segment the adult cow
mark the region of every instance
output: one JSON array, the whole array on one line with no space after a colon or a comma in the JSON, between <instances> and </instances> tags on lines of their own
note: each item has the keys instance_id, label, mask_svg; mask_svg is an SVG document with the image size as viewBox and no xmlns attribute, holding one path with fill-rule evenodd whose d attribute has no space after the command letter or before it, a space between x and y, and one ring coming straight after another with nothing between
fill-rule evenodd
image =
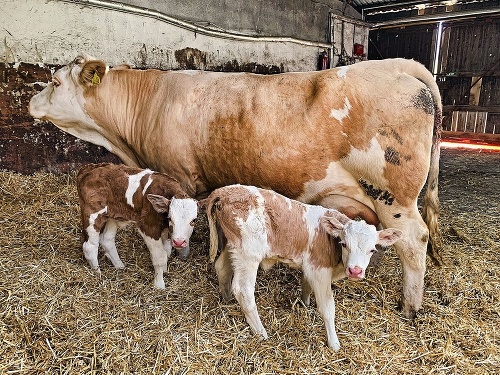
<instances>
[{"instance_id":1,"label":"adult cow","mask_svg":"<svg viewBox=\"0 0 500 375\"><path fill-rule=\"evenodd\" d=\"M82 139L103 146L120 157L128 165L150 168L174 176L191 196L203 197L216 188L235 183L265 187L302 202L335 208L352 216L360 215L367 222L400 229L404 236L395 245L403 270L403 312L408 318L421 308L427 245L430 231L430 245L437 245L439 144L441 121L441 104L439 91L431 74L418 62L401 59L363 62L349 66L324 71L267 75L190 71L133 70L124 65L110 70L104 61L81 56L55 73L50 84L30 101L29 111L33 117L53 122L59 128ZM424 200L423 221L417 207L417 198L428 177L428 187Z\"/></svg>"}]
</instances>

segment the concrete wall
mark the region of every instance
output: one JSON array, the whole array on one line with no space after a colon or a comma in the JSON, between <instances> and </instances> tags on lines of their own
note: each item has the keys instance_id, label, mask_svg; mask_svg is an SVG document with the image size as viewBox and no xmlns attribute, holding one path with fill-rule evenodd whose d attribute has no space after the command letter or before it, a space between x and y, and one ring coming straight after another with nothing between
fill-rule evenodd
<instances>
[{"instance_id":1,"label":"concrete wall","mask_svg":"<svg viewBox=\"0 0 500 375\"><path fill-rule=\"evenodd\" d=\"M49 82L51 72L70 61L79 53L84 52L105 60L112 65L127 63L139 68L180 69L200 69L224 71L251 71L259 73L276 73L286 71L316 70L319 53L327 47L329 12L342 13L344 2L335 0L309 1L204 0L190 1L121 1L116 9L94 6L99 3L104 6L114 2L89 0L75 1L20 0L2 0L0 15L0 117L0 168L29 173L40 169L65 172L87 162L114 158L104 150L63 133L49 123L35 124L27 112L28 100L42 88L36 82ZM345 14L359 17L355 11L347 6Z\"/></svg>"}]
</instances>

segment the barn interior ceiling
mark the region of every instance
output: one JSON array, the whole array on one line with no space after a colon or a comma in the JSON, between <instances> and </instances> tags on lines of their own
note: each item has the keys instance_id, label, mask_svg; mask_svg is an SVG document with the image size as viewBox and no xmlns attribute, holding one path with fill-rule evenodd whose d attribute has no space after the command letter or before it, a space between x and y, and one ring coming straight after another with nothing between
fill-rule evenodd
<instances>
[{"instance_id":1,"label":"barn interior ceiling","mask_svg":"<svg viewBox=\"0 0 500 375\"><path fill-rule=\"evenodd\" d=\"M500 0L429 0L425 1L385 0L344 0L360 12L364 21L375 23L377 27L394 24L412 22L434 22L441 19L480 17L500 16Z\"/></svg>"}]
</instances>

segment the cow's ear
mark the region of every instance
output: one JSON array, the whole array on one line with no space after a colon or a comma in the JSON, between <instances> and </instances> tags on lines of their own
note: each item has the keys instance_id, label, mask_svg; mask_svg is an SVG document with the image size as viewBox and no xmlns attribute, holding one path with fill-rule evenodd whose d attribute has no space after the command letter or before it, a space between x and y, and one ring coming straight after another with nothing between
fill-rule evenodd
<instances>
[{"instance_id":1,"label":"cow's ear","mask_svg":"<svg viewBox=\"0 0 500 375\"><path fill-rule=\"evenodd\" d=\"M170 200L160 195L149 194L148 193L147 198L151 203L154 209L159 213L167 213L169 209Z\"/></svg>"},{"instance_id":2,"label":"cow's ear","mask_svg":"<svg viewBox=\"0 0 500 375\"><path fill-rule=\"evenodd\" d=\"M81 71L79 77L80 83L85 86L91 86L100 84L100 83L106 72L107 66L103 61L99 60L92 60L84 63Z\"/></svg>"},{"instance_id":3,"label":"cow's ear","mask_svg":"<svg viewBox=\"0 0 500 375\"><path fill-rule=\"evenodd\" d=\"M341 222L334 217L328 216L322 216L320 220L320 223L326 231L329 234L334 237L339 238L344 226Z\"/></svg>"},{"instance_id":4,"label":"cow's ear","mask_svg":"<svg viewBox=\"0 0 500 375\"><path fill-rule=\"evenodd\" d=\"M393 228L389 228L379 231L378 232L378 239L377 243L382 246L385 247L392 245L402 237L402 231L398 229Z\"/></svg>"}]
</instances>

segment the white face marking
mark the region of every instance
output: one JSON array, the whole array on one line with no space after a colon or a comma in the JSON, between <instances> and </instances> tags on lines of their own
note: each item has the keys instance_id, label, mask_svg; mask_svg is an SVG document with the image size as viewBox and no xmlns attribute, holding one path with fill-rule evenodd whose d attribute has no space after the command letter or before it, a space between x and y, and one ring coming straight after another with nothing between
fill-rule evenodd
<instances>
[{"instance_id":1,"label":"white face marking","mask_svg":"<svg viewBox=\"0 0 500 375\"><path fill-rule=\"evenodd\" d=\"M189 239L194 229L194 221L197 217L198 211L198 204L193 198L180 199L172 198L169 207L169 218L172 229L171 238L173 247L187 247L189 243ZM180 246L176 246L177 243Z\"/></svg>"},{"instance_id":2,"label":"white face marking","mask_svg":"<svg viewBox=\"0 0 500 375\"><path fill-rule=\"evenodd\" d=\"M140 185L140 182L142 178L146 175L154 173L150 169L146 169L137 174L131 175L128 176L128 186L125 194L126 200L129 205L134 208L133 199L133 197Z\"/></svg>"},{"instance_id":3,"label":"white face marking","mask_svg":"<svg viewBox=\"0 0 500 375\"><path fill-rule=\"evenodd\" d=\"M340 238L342 242L342 258L347 275L349 276L349 269L356 270L356 278L363 278L371 257L376 250L375 246L378 241L378 234L375 226L366 224L364 221L357 221L351 220L344 225Z\"/></svg>"},{"instance_id":4,"label":"white face marking","mask_svg":"<svg viewBox=\"0 0 500 375\"><path fill-rule=\"evenodd\" d=\"M349 70L349 66L344 66L340 68L339 68L337 72L338 77L345 78L346 76L347 71Z\"/></svg>"},{"instance_id":5,"label":"white face marking","mask_svg":"<svg viewBox=\"0 0 500 375\"><path fill-rule=\"evenodd\" d=\"M332 109L330 115L331 117L336 119L337 120L338 120L341 124L343 119L349 116L349 112L352 107L347 97L344 100L344 107L340 109Z\"/></svg>"}]
</instances>

